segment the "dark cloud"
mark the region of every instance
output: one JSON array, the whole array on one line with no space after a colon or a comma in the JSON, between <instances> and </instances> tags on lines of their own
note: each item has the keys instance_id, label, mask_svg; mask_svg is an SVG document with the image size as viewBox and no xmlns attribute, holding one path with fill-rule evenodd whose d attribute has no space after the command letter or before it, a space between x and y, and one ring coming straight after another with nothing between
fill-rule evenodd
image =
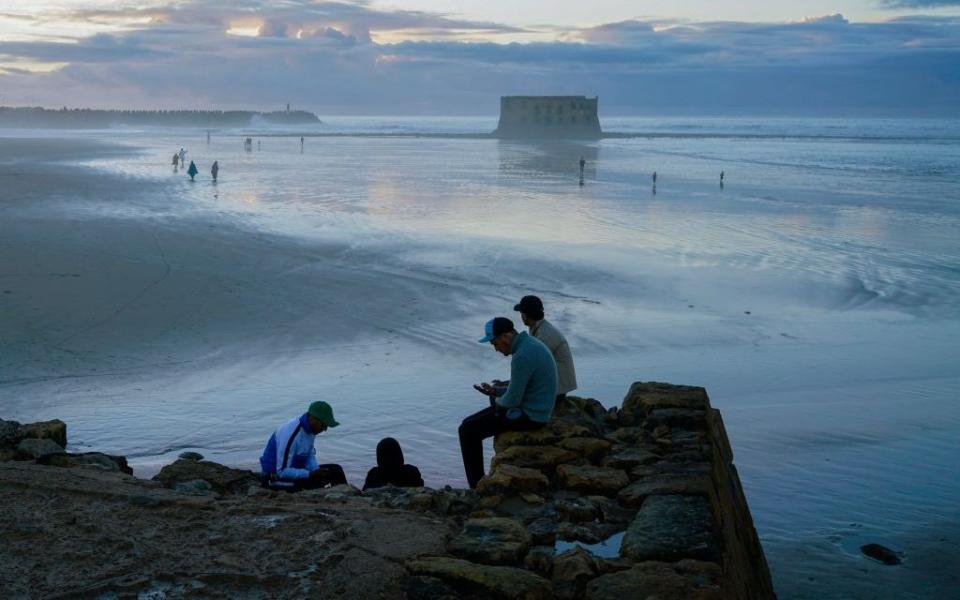
<instances>
[{"instance_id":1,"label":"dark cloud","mask_svg":"<svg viewBox=\"0 0 960 600\"><path fill-rule=\"evenodd\" d=\"M68 97L71 105L254 108L291 103L323 113L399 113L495 114L500 94L600 94L603 109L620 112L823 112L834 111L958 115L960 105L960 17L911 16L873 23L854 23L837 14L793 23L695 22L633 20L562 32L555 42L505 43L465 41L464 34L488 33L490 37L517 32L514 28L408 11L376 11L368 5L299 2L265 3L246 0L221 10L196 1L166 10L134 11L151 23L123 33L102 34L70 43L40 42L0 43L0 54L29 62L70 63L58 72L26 76L17 60L0 74L6 102L59 105ZM417 32L433 41L376 43L377 36L390 31ZM226 34L230 26L260 31L256 38ZM87 12L80 15L89 21L117 17L117 13Z\"/></svg>"}]
</instances>

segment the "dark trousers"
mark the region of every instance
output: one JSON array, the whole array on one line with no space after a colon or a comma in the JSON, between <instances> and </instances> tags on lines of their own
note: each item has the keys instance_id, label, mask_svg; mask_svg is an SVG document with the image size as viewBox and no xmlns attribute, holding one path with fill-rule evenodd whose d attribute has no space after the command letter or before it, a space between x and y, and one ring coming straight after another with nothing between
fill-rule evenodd
<instances>
[{"instance_id":1,"label":"dark trousers","mask_svg":"<svg viewBox=\"0 0 960 600\"><path fill-rule=\"evenodd\" d=\"M522 431L542 428L545 424L530 420L526 415L510 420L498 407L492 406L467 417L463 420L459 428L459 436L463 463L469 487L473 489L484 475L483 446L481 442L485 439L506 431Z\"/></svg>"},{"instance_id":2,"label":"dark trousers","mask_svg":"<svg viewBox=\"0 0 960 600\"><path fill-rule=\"evenodd\" d=\"M337 464L320 464L317 470L322 472L308 478L300 479L271 478L265 475L261 479L262 487L275 490L293 492L305 490L322 488L328 485L338 485L347 483L345 474L341 466Z\"/></svg>"}]
</instances>

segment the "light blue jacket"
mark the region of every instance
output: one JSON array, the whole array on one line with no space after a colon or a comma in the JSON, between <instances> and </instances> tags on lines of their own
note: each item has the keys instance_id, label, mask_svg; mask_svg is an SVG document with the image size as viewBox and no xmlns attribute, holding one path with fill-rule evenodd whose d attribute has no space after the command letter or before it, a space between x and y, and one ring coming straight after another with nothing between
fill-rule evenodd
<instances>
[{"instance_id":1,"label":"light blue jacket","mask_svg":"<svg viewBox=\"0 0 960 600\"><path fill-rule=\"evenodd\" d=\"M282 479L303 479L309 477L310 473L318 467L314 444L316 435L310 431L308 416L305 414L278 427L276 431L272 434L260 458L262 473L269 475L273 474Z\"/></svg>"},{"instance_id":2,"label":"light blue jacket","mask_svg":"<svg viewBox=\"0 0 960 600\"><path fill-rule=\"evenodd\" d=\"M520 417L517 408L534 421L545 423L549 421L555 404L558 380L556 363L549 349L541 342L524 331L515 336L511 348L511 375L508 388L495 400L499 406L509 409L506 415L510 418Z\"/></svg>"}]
</instances>

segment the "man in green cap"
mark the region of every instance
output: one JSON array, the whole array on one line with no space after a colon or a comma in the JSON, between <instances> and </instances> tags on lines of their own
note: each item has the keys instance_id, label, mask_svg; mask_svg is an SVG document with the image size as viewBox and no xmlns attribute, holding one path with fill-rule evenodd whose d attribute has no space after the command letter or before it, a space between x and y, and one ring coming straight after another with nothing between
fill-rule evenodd
<instances>
[{"instance_id":1,"label":"man in green cap","mask_svg":"<svg viewBox=\"0 0 960 600\"><path fill-rule=\"evenodd\" d=\"M347 483L342 467L337 464L317 464L314 442L316 435L340 424L334 419L332 407L324 401L316 401L310 404L306 413L279 426L271 436L260 458L262 472L261 476L264 487L280 490L297 491Z\"/></svg>"}]
</instances>

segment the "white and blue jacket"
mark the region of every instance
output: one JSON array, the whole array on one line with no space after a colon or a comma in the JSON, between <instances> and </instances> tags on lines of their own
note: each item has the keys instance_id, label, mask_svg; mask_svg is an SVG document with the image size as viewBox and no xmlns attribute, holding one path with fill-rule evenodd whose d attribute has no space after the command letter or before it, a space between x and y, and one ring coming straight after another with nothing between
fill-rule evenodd
<instances>
[{"instance_id":1,"label":"white and blue jacket","mask_svg":"<svg viewBox=\"0 0 960 600\"><path fill-rule=\"evenodd\" d=\"M280 426L271 436L260 458L261 468L264 475L273 475L281 479L303 479L309 477L310 473L318 467L314 445L316 435L311 432L307 413Z\"/></svg>"}]
</instances>

